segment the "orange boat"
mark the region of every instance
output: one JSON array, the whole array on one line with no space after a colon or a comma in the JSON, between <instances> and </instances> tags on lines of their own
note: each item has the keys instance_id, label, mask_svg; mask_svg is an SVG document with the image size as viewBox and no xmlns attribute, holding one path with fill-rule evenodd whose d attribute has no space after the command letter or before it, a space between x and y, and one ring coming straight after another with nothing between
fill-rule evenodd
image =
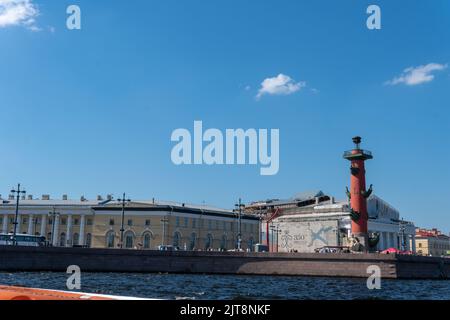
<instances>
[{"instance_id":1,"label":"orange boat","mask_svg":"<svg viewBox=\"0 0 450 320\"><path fill-rule=\"evenodd\" d=\"M17 287L9 286L0 286L0 300L146 300L146 299L127 297L94 294L71 292L66 291L50 290L30 288Z\"/></svg>"}]
</instances>

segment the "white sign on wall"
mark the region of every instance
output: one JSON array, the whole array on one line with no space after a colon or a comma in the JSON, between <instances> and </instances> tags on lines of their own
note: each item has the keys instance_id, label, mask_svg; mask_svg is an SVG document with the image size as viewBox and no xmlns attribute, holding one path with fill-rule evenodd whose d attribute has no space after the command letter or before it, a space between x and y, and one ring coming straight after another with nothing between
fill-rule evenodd
<instances>
[{"instance_id":1,"label":"white sign on wall","mask_svg":"<svg viewBox=\"0 0 450 320\"><path fill-rule=\"evenodd\" d=\"M313 221L291 222L282 222L278 225L281 231L280 237L279 248L279 252L288 252L294 250L301 252L314 252L315 249L327 246L338 246L338 236L337 232L338 228L338 220L333 220L331 221Z\"/></svg>"}]
</instances>

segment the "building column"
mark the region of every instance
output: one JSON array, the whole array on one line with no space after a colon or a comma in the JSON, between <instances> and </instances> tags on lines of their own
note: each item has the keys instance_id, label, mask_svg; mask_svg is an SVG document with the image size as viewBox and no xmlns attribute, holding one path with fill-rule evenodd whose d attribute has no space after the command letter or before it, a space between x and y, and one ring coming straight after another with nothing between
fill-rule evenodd
<instances>
[{"instance_id":1,"label":"building column","mask_svg":"<svg viewBox=\"0 0 450 320\"><path fill-rule=\"evenodd\" d=\"M410 245L410 236L409 234L405 234L405 242L406 246L405 249L406 251L410 251L411 246Z\"/></svg>"},{"instance_id":2,"label":"building column","mask_svg":"<svg viewBox=\"0 0 450 320\"><path fill-rule=\"evenodd\" d=\"M394 237L394 248L399 249L400 249L398 239L398 235L397 233L393 233Z\"/></svg>"},{"instance_id":3,"label":"building column","mask_svg":"<svg viewBox=\"0 0 450 320\"><path fill-rule=\"evenodd\" d=\"M17 220L16 233L19 234L21 233L21 223L22 221L21 220L22 218L19 212ZM13 224L13 228L14 230L14 226Z\"/></svg>"},{"instance_id":4,"label":"building column","mask_svg":"<svg viewBox=\"0 0 450 320\"><path fill-rule=\"evenodd\" d=\"M52 245L54 246L58 246L59 232L59 216L57 213L54 217L54 219L52 227L52 239L53 237Z\"/></svg>"},{"instance_id":5,"label":"building column","mask_svg":"<svg viewBox=\"0 0 450 320\"><path fill-rule=\"evenodd\" d=\"M85 215L81 215L80 224L79 241L78 245L84 246L84 241L85 235L84 237L85 229Z\"/></svg>"},{"instance_id":6,"label":"building column","mask_svg":"<svg viewBox=\"0 0 450 320\"><path fill-rule=\"evenodd\" d=\"M40 235L41 236L46 236L44 237L48 236L46 234L46 229L47 215L43 214L41 217ZM49 240L51 239L46 239Z\"/></svg>"},{"instance_id":7,"label":"building column","mask_svg":"<svg viewBox=\"0 0 450 320\"><path fill-rule=\"evenodd\" d=\"M2 232L3 234L7 234L8 232L8 218L9 218L7 214L6 213L3 217Z\"/></svg>"},{"instance_id":8,"label":"building column","mask_svg":"<svg viewBox=\"0 0 450 320\"><path fill-rule=\"evenodd\" d=\"M415 235L412 235L411 237L412 247L412 251L415 252L416 252L416 248Z\"/></svg>"},{"instance_id":9,"label":"building column","mask_svg":"<svg viewBox=\"0 0 450 320\"><path fill-rule=\"evenodd\" d=\"M380 232L380 251L382 251L386 249L385 245L384 236L384 232Z\"/></svg>"},{"instance_id":10,"label":"building column","mask_svg":"<svg viewBox=\"0 0 450 320\"><path fill-rule=\"evenodd\" d=\"M28 225L27 234L29 235L33 235L33 230L34 220L34 216L35 215L31 214L30 213L28 221Z\"/></svg>"},{"instance_id":11,"label":"building column","mask_svg":"<svg viewBox=\"0 0 450 320\"><path fill-rule=\"evenodd\" d=\"M382 232L382 238L383 246L383 250L386 250L388 247L387 234L386 232Z\"/></svg>"},{"instance_id":12,"label":"building column","mask_svg":"<svg viewBox=\"0 0 450 320\"><path fill-rule=\"evenodd\" d=\"M67 223L66 238L66 242L65 246L71 246L72 242L72 215L69 214L67 218Z\"/></svg>"}]
</instances>

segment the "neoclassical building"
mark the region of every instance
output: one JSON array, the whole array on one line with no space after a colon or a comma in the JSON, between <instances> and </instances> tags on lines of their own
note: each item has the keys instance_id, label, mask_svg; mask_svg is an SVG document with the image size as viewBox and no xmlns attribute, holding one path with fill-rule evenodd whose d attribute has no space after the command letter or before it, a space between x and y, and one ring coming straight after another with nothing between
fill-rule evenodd
<instances>
[{"instance_id":1,"label":"neoclassical building","mask_svg":"<svg viewBox=\"0 0 450 320\"><path fill-rule=\"evenodd\" d=\"M123 247L129 249L155 249L160 245L172 245L187 250L226 250L236 248L237 244L239 225L238 214L233 211L209 207L157 201L134 201L126 203L124 218L124 232ZM100 196L95 200L88 200L83 197L78 200L69 200L67 196L63 196L60 200L51 199L49 195L44 195L38 200L30 196L20 200L17 233L44 236L54 246L83 246L97 248L115 248L120 247L120 242L122 219L122 205L109 196L104 199ZM249 215L242 214L240 219L241 231L241 248L252 250L254 245L259 241L259 218ZM7 199L0 199L0 224L2 233L10 233L14 230L15 210L15 198L11 196Z\"/></svg>"},{"instance_id":2,"label":"neoclassical building","mask_svg":"<svg viewBox=\"0 0 450 320\"><path fill-rule=\"evenodd\" d=\"M277 199L255 202L247 205L246 209L249 214L261 215L263 219L261 231L263 242L269 245L270 251L287 252L293 250L301 252L313 252L317 249L326 246L346 246L351 235L351 213L348 200L337 201L331 196L325 194L321 191L299 193L290 199L282 200ZM376 195L371 195L367 202L369 219L368 223L369 233L380 235L375 249L380 251L390 248L397 248L401 250L416 251L415 238L415 227L412 222L400 220L400 213L391 205Z\"/></svg>"}]
</instances>

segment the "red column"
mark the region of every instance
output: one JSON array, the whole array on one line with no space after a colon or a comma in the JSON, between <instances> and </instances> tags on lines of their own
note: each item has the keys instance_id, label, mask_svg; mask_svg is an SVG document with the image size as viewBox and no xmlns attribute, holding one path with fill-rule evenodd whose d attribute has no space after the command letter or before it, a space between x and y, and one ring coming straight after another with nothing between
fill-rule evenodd
<instances>
[{"instance_id":1,"label":"red column","mask_svg":"<svg viewBox=\"0 0 450 320\"><path fill-rule=\"evenodd\" d=\"M347 194L350 198L352 223L351 230L353 235L357 238L359 242L364 248L364 250L368 250L369 246L368 240L368 223L367 200L373 189L366 190L365 171L365 161L367 160L374 159L371 152L360 148L361 141L361 137L357 136L352 139L355 145L354 149L350 151L346 151L343 157L351 162L351 182L350 189Z\"/></svg>"},{"instance_id":2,"label":"red column","mask_svg":"<svg viewBox=\"0 0 450 320\"><path fill-rule=\"evenodd\" d=\"M362 194L362 192L366 191L365 168L364 160L353 160L351 163L352 168L351 183L351 206L354 211L359 213L360 217L358 221L352 221L352 233L356 235L367 234L368 230L368 226L367 199Z\"/></svg>"}]
</instances>

